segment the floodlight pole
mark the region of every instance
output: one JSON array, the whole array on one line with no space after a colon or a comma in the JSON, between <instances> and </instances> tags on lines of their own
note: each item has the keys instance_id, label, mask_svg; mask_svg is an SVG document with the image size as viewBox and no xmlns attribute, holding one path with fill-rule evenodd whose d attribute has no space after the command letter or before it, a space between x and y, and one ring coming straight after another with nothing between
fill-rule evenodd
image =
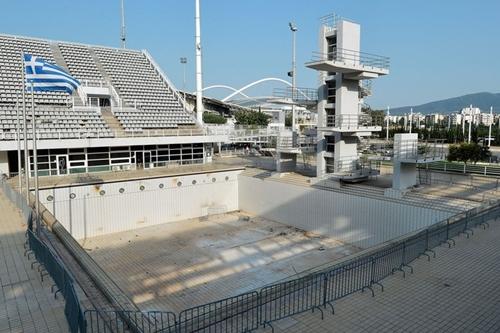
<instances>
[{"instance_id":1,"label":"floodlight pole","mask_svg":"<svg viewBox=\"0 0 500 333\"><path fill-rule=\"evenodd\" d=\"M468 130L468 143L472 142L471 141L471 136L472 122L473 118L472 111L472 105L470 105L470 116Z\"/></svg>"},{"instance_id":2,"label":"floodlight pole","mask_svg":"<svg viewBox=\"0 0 500 333\"><path fill-rule=\"evenodd\" d=\"M186 70L187 58L185 57L181 57L180 60L180 62L183 66L183 89L184 101L186 98Z\"/></svg>"},{"instance_id":3,"label":"floodlight pole","mask_svg":"<svg viewBox=\"0 0 500 333\"><path fill-rule=\"evenodd\" d=\"M386 141L389 141L389 122L390 112L390 108L388 105L387 109L387 113L386 128Z\"/></svg>"},{"instance_id":4,"label":"floodlight pole","mask_svg":"<svg viewBox=\"0 0 500 333\"><path fill-rule=\"evenodd\" d=\"M125 21L124 4L124 0L121 0L121 35L120 37L122 45L122 48L126 48L126 40Z\"/></svg>"},{"instance_id":5,"label":"floodlight pole","mask_svg":"<svg viewBox=\"0 0 500 333\"><path fill-rule=\"evenodd\" d=\"M199 124L203 123L203 102L202 89L203 91L202 82L202 53L201 38L200 15L200 0L195 0L195 43L196 65L196 104L197 120Z\"/></svg>"},{"instance_id":6,"label":"floodlight pole","mask_svg":"<svg viewBox=\"0 0 500 333\"><path fill-rule=\"evenodd\" d=\"M412 129L413 115L413 108L411 108L410 111L410 116L409 129L409 133L412 133Z\"/></svg>"},{"instance_id":7,"label":"floodlight pole","mask_svg":"<svg viewBox=\"0 0 500 333\"><path fill-rule=\"evenodd\" d=\"M488 143L488 147L491 147L491 135L493 119L493 108L491 105L490 110L490 115L489 126Z\"/></svg>"},{"instance_id":8,"label":"floodlight pole","mask_svg":"<svg viewBox=\"0 0 500 333\"><path fill-rule=\"evenodd\" d=\"M297 123L296 115L295 100L294 102L297 87L296 86L296 33L298 29L293 22L289 22L289 26L292 33L292 131L295 132L296 130L296 121Z\"/></svg>"}]
</instances>

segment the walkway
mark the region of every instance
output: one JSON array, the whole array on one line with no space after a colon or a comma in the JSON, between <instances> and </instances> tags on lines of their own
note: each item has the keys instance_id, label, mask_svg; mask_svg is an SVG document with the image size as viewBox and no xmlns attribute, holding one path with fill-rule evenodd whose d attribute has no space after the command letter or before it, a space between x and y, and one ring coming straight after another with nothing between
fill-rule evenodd
<instances>
[{"instance_id":1,"label":"walkway","mask_svg":"<svg viewBox=\"0 0 500 333\"><path fill-rule=\"evenodd\" d=\"M474 235L469 240L462 236L458 238L456 247L449 249L444 246L436 249L437 257L428 262L424 257L413 263L415 274L408 274L405 280L400 273L383 281L385 291L381 293L377 286L375 298L368 292L355 294L335 303L335 316L325 310L325 320L321 320L319 311L308 312L273 324L276 333L313 332L317 333L326 332L500 332L500 241L500 221L491 223L491 227L485 231L476 228ZM260 332L271 332L269 328Z\"/></svg>"},{"instance_id":2,"label":"walkway","mask_svg":"<svg viewBox=\"0 0 500 333\"><path fill-rule=\"evenodd\" d=\"M64 313L64 301L60 295L56 301L50 290L51 280L47 275L42 283L36 270L31 270L31 263L24 256L24 247L26 226L19 212L0 190L0 284L1 288L0 297L0 333L56 332L69 332Z\"/></svg>"}]
</instances>

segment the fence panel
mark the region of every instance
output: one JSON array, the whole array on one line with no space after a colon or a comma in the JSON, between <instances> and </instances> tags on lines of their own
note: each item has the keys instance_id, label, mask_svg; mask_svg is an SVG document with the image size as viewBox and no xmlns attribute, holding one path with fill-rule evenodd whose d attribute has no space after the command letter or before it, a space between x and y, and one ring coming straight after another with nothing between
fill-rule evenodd
<instances>
[{"instance_id":1,"label":"fence panel","mask_svg":"<svg viewBox=\"0 0 500 333\"><path fill-rule=\"evenodd\" d=\"M101 333L114 332L119 333L125 331L123 323L117 312L111 311L89 310L85 310L84 316L86 324L86 328L85 332L97 332Z\"/></svg>"},{"instance_id":2,"label":"fence panel","mask_svg":"<svg viewBox=\"0 0 500 333\"><path fill-rule=\"evenodd\" d=\"M326 283L325 302L332 302L346 296L363 289L363 287L370 286L372 279L372 261L371 257L362 257L335 268L326 274Z\"/></svg>"},{"instance_id":3,"label":"fence panel","mask_svg":"<svg viewBox=\"0 0 500 333\"><path fill-rule=\"evenodd\" d=\"M448 229L447 231L448 225L446 224L441 224L434 227L430 227L428 230L428 249L431 249L438 246L447 241L448 237Z\"/></svg>"},{"instance_id":4,"label":"fence panel","mask_svg":"<svg viewBox=\"0 0 500 333\"><path fill-rule=\"evenodd\" d=\"M149 312L133 311L119 311L87 310L84 314L86 322L86 332L104 332L123 333L128 332L155 333L159 332L168 333L176 333L176 317L174 313L170 312L153 311Z\"/></svg>"},{"instance_id":5,"label":"fence panel","mask_svg":"<svg viewBox=\"0 0 500 333\"><path fill-rule=\"evenodd\" d=\"M427 250L427 240L426 233L427 232L423 231L411 237L404 241L403 262L404 265L407 265L416 259L421 255Z\"/></svg>"},{"instance_id":6,"label":"fence panel","mask_svg":"<svg viewBox=\"0 0 500 333\"><path fill-rule=\"evenodd\" d=\"M324 285L324 274L319 273L269 286L262 288L260 292L260 320L262 324L265 324L316 308L323 305Z\"/></svg>"},{"instance_id":7,"label":"fence panel","mask_svg":"<svg viewBox=\"0 0 500 333\"><path fill-rule=\"evenodd\" d=\"M73 281L71 277L60 260L56 256L32 231L28 229L28 244L31 250L34 252L36 260L42 265L53 280L58 289L56 292L60 292L63 296L65 300L65 306L64 310L71 333L77 333L79 330L83 332L85 326L83 313L80 307L80 303L73 286Z\"/></svg>"},{"instance_id":8,"label":"fence panel","mask_svg":"<svg viewBox=\"0 0 500 333\"><path fill-rule=\"evenodd\" d=\"M178 333L199 332L209 332L211 333L224 332L230 333L235 332L247 332L257 329L259 325L259 305L257 292L251 292L199 306L184 310L179 314L178 323Z\"/></svg>"},{"instance_id":9,"label":"fence panel","mask_svg":"<svg viewBox=\"0 0 500 333\"><path fill-rule=\"evenodd\" d=\"M388 248L384 249L372 256L373 273L372 274L372 283L380 282L381 280L390 275L396 270L402 267L402 259L404 248L404 243L399 243Z\"/></svg>"},{"instance_id":10,"label":"fence panel","mask_svg":"<svg viewBox=\"0 0 500 333\"><path fill-rule=\"evenodd\" d=\"M71 283L66 283L64 293L66 302L64 311L67 319L68 324L72 333L76 333L80 332L82 333L86 332L85 319L77 296L73 286Z\"/></svg>"},{"instance_id":11,"label":"fence panel","mask_svg":"<svg viewBox=\"0 0 500 333\"><path fill-rule=\"evenodd\" d=\"M448 236L449 238L453 238L457 236L462 232L465 230L468 218L469 218L468 213L467 216L448 225Z\"/></svg>"}]
</instances>

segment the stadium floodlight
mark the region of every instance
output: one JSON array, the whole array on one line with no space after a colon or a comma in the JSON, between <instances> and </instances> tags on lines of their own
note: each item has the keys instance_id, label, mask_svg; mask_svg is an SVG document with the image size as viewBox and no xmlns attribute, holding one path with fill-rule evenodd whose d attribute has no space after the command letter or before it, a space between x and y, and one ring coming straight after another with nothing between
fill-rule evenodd
<instances>
[{"instance_id":1,"label":"stadium floodlight","mask_svg":"<svg viewBox=\"0 0 500 333\"><path fill-rule=\"evenodd\" d=\"M121 32L120 41L121 39L122 48L126 48L126 32L125 23L124 0L121 0Z\"/></svg>"},{"instance_id":2,"label":"stadium floodlight","mask_svg":"<svg viewBox=\"0 0 500 333\"><path fill-rule=\"evenodd\" d=\"M289 26L291 31L294 32L298 31L298 29L294 22L289 22Z\"/></svg>"},{"instance_id":3,"label":"stadium floodlight","mask_svg":"<svg viewBox=\"0 0 500 333\"><path fill-rule=\"evenodd\" d=\"M187 58L185 57L180 57L180 62L183 66L183 88L184 100L186 97L186 70Z\"/></svg>"}]
</instances>

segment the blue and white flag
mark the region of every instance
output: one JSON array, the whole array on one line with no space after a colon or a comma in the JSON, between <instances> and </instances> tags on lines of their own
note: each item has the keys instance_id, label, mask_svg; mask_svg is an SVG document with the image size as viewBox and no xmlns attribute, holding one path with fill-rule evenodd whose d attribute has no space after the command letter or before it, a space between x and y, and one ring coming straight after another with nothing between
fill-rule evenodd
<instances>
[{"instance_id":1,"label":"blue and white flag","mask_svg":"<svg viewBox=\"0 0 500 333\"><path fill-rule=\"evenodd\" d=\"M64 91L71 94L81 83L58 66L50 63L39 57L28 54L24 54L24 61L26 77L26 88L31 91L32 83L33 83L33 91Z\"/></svg>"}]
</instances>

